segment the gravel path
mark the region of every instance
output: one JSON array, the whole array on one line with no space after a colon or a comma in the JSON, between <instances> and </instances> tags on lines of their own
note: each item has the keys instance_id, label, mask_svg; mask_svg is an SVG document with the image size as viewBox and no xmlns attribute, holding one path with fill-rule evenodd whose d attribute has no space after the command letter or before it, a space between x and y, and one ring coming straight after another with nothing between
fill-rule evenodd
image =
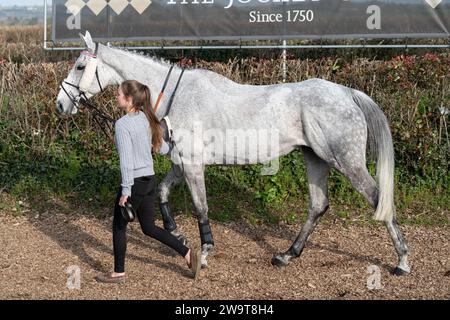
<instances>
[{"instance_id":1,"label":"gravel path","mask_svg":"<svg viewBox=\"0 0 450 320\"><path fill-rule=\"evenodd\" d=\"M341 223L319 224L312 236L300 259L295 260L286 268L271 267L270 260L274 253L287 249L296 235L299 226L285 225L251 227L243 221L223 224L211 221L216 244L215 252L209 259L209 267L203 270L197 282L192 280L183 259L168 248L142 234L138 223L132 223L128 235L128 247L126 264L127 282L121 285L97 284L93 278L98 274L110 270L112 266L111 220L77 215L73 216L60 214L18 217L2 214L0 218L0 279L2 286L0 290L0 299L450 299L450 228L401 226L411 249L412 274L406 277L396 277L391 274L397 258L385 228L378 226L346 226ZM197 244L198 234L196 221L192 218L179 216L177 220L179 226L192 242ZM67 268L74 265L79 266L81 275L80 289L67 289L68 276ZM368 268L371 264L380 268L380 289L367 288Z\"/></svg>"}]
</instances>

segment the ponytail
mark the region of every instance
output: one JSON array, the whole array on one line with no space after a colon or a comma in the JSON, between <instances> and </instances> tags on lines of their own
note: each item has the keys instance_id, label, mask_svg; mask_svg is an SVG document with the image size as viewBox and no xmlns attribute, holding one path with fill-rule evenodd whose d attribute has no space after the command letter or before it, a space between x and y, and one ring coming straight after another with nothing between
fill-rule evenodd
<instances>
[{"instance_id":1,"label":"ponytail","mask_svg":"<svg viewBox=\"0 0 450 320\"><path fill-rule=\"evenodd\" d=\"M152 136L152 148L153 152L159 152L161 147L163 138L163 134L162 129L160 125L160 122L153 111L153 108L151 102L151 98L149 87L143 84L144 96L143 110L148 120L150 125Z\"/></svg>"},{"instance_id":2,"label":"ponytail","mask_svg":"<svg viewBox=\"0 0 450 320\"><path fill-rule=\"evenodd\" d=\"M135 80L125 80L120 86L123 92L126 97L131 97L133 102L134 109L143 111L147 118L148 119L152 135L151 137L152 143L152 151L158 153L162 144L163 136L163 132L160 123L153 110L151 102L151 97L149 87Z\"/></svg>"}]
</instances>

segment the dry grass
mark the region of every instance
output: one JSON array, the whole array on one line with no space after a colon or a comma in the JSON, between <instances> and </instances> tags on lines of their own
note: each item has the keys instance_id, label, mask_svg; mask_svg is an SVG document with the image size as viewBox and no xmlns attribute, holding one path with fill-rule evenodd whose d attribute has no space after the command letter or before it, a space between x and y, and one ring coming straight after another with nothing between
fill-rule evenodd
<instances>
[{"instance_id":1,"label":"dry grass","mask_svg":"<svg viewBox=\"0 0 450 320\"><path fill-rule=\"evenodd\" d=\"M43 30L42 26L0 26L0 43L24 43L29 45L36 44L40 44L43 40Z\"/></svg>"}]
</instances>

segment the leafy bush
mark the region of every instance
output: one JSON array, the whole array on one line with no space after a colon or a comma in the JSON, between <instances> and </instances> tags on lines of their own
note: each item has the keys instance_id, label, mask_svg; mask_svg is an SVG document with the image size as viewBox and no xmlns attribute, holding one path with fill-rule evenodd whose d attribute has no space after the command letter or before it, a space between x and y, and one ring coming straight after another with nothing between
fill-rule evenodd
<instances>
[{"instance_id":1,"label":"leafy bush","mask_svg":"<svg viewBox=\"0 0 450 320\"><path fill-rule=\"evenodd\" d=\"M59 118L54 109L59 85L68 73L72 59L79 53L48 53L41 50L37 41L31 41L37 34L15 33L6 35L3 29L0 38L7 38L0 48L0 185L14 196L39 199L43 196L77 197L78 201L86 201L98 206L109 205L115 195L120 177L118 159L113 145L94 123L90 114L81 112L77 117ZM411 210L429 214L429 218L448 223L449 193L448 155L450 148L446 108L450 108L450 57L448 52L427 52L422 54L387 56L385 60L345 54L341 56L333 55L300 59L291 54L287 62L287 82L295 82L314 77L322 78L358 89L367 93L379 104L389 120L393 135L396 160L396 196L399 218L408 221L415 221ZM211 217L221 220L243 217L253 222L283 220L289 222L298 219L299 204L305 211L308 201L308 187L301 152L295 151L280 159L280 171L274 176L261 176L261 165L220 167L207 167L206 178ZM228 58L211 55L216 61L195 59L195 67L213 70L239 83L258 84L274 84L282 81L281 59L270 57L272 50L267 57L231 56L228 51ZM347 220L348 207L358 211L370 210L366 202L352 187L345 177L333 171L329 184L331 203L339 208L336 216ZM114 101L114 88L109 88L104 93L94 98L94 102L116 119L120 116ZM185 185L173 190L172 196L175 211L192 210ZM170 162L165 158L157 156L154 161L157 175L160 180L170 167ZM372 163L369 170L374 174Z\"/></svg>"}]
</instances>

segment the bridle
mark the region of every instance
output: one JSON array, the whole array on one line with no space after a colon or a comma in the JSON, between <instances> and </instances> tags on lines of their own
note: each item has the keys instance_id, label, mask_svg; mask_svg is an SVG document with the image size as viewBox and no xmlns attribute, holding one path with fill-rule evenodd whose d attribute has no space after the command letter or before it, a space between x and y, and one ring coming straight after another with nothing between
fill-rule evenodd
<instances>
[{"instance_id":1,"label":"bridle","mask_svg":"<svg viewBox=\"0 0 450 320\"><path fill-rule=\"evenodd\" d=\"M107 115L107 114L91 103L89 102L85 91L81 90L79 86L64 80L60 87L68 97L71 101L74 106L80 109L80 105L86 108L91 111L94 120L100 127L106 136L110 137L105 128L106 126L111 133L115 122L116 121ZM64 84L68 85L77 89L79 92L78 96L74 96L68 92L64 86ZM95 76L101 92L104 92L103 88L100 81L98 71L98 67L96 67ZM92 57L97 58L98 43L94 54L90 53L87 51L83 51L83 53Z\"/></svg>"}]
</instances>

